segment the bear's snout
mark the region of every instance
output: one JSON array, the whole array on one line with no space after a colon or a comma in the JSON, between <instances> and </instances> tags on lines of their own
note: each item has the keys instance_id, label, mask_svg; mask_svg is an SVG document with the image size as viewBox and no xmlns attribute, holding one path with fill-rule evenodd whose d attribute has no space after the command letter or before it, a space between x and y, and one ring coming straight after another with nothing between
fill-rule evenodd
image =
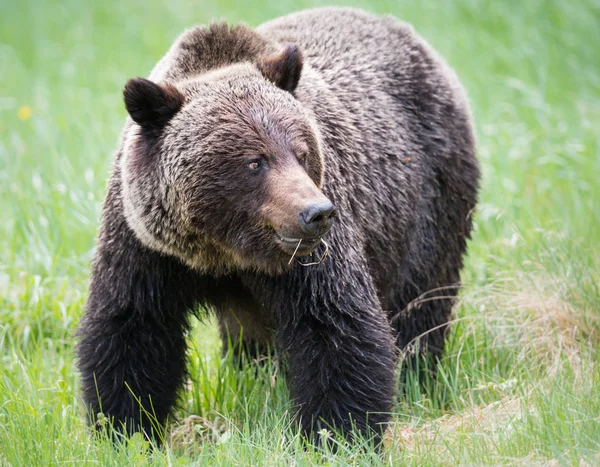
<instances>
[{"instance_id":1,"label":"bear's snout","mask_svg":"<svg viewBox=\"0 0 600 467\"><path fill-rule=\"evenodd\" d=\"M330 229L333 223L334 218L336 214L336 208L328 199L310 204L298 214L300 226L307 237L312 238L320 237L326 234Z\"/></svg>"}]
</instances>

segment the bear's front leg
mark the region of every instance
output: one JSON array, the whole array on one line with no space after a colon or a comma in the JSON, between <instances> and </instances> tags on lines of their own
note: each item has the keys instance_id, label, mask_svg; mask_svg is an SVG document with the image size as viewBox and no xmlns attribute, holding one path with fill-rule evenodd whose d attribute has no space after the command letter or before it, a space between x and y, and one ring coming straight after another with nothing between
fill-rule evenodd
<instances>
[{"instance_id":1,"label":"bear's front leg","mask_svg":"<svg viewBox=\"0 0 600 467\"><path fill-rule=\"evenodd\" d=\"M83 399L93 421L102 412L113 424L114 428L129 434L142 429L148 436L158 435L176 400L177 394L185 376L186 343L185 338L188 311L194 306L198 285L193 274L176 260L156 253L141 246L123 222L116 228L109 223L104 227L95 259L86 313L79 327L78 364L82 379Z\"/></svg>"},{"instance_id":2,"label":"bear's front leg","mask_svg":"<svg viewBox=\"0 0 600 467\"><path fill-rule=\"evenodd\" d=\"M389 323L377 299L369 272L361 258L347 251L333 256L321 265L304 268L298 265L282 282L276 286L281 318L278 334L278 343L288 355L290 393L298 406L301 425L305 433L310 436L322 428L334 428L348 434L354 429L363 434L380 438L390 417L395 391L395 373L397 357Z\"/></svg>"}]
</instances>

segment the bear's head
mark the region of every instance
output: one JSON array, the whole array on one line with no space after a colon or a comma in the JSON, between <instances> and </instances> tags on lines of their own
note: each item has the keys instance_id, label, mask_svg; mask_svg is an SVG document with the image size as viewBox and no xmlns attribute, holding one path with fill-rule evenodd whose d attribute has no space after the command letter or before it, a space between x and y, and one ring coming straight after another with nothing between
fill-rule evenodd
<instances>
[{"instance_id":1,"label":"bear's head","mask_svg":"<svg viewBox=\"0 0 600 467\"><path fill-rule=\"evenodd\" d=\"M284 271L292 255L301 256L311 254L331 227L336 209L321 190L324 170L319 133L314 117L293 97L304 65L298 47L288 46L280 54L213 70L191 79L168 83L156 83L140 78L129 80L124 91L125 105L133 122L126 132L120 166L124 209L127 222L141 242L152 249L175 256L194 268L212 272L243 268L272 273Z\"/></svg>"}]
</instances>

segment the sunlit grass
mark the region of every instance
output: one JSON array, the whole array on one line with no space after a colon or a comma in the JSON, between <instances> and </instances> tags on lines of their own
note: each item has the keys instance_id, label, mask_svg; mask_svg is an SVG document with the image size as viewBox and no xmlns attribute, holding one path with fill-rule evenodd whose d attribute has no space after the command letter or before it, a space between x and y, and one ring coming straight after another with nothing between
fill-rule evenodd
<instances>
[{"instance_id":1,"label":"sunlit grass","mask_svg":"<svg viewBox=\"0 0 600 467\"><path fill-rule=\"evenodd\" d=\"M600 367L598 363L600 279L600 11L595 1L566 2L535 0L520 2L475 0L416 2L344 2L379 12L390 12L408 21L448 59L468 89L475 114L484 179L476 227L463 277L465 283L447 353L427 391L415 381L406 384L380 457L366 441L338 447L337 454L308 450L295 425L281 369L272 360L237 371L228 357L223 358L214 323L198 324L190 338L190 378L163 448L151 450L141 436L116 447L106 440L92 438L85 424L74 363L74 332L87 295L89 268L107 178L124 114L120 89L129 77L145 76L183 28L218 17L253 24L317 2L193 2L188 0L137 2L25 1L0 3L0 333L0 465L98 464L103 465L296 465L315 464L462 465L569 464L600 463Z\"/></svg>"}]
</instances>

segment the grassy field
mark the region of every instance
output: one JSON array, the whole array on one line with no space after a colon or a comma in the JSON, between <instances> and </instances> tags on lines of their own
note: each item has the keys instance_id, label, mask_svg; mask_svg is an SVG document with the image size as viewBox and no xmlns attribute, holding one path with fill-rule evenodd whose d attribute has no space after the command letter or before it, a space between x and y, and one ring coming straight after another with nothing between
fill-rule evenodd
<instances>
[{"instance_id":1,"label":"grassy field","mask_svg":"<svg viewBox=\"0 0 600 467\"><path fill-rule=\"evenodd\" d=\"M409 22L447 58L468 88L476 118L484 180L474 236L463 277L465 285L447 353L439 369L440 379L424 394L415 385L398 403L385 450L380 456L368 445L341 446L336 455L306 449L291 416L293 410L275 364L237 372L227 359L222 360L213 323L199 323L190 339L192 380L182 398L177 421L170 427L165 448L152 450L140 436L115 449L104 440L93 441L85 424L74 362L74 332L85 302L94 240L113 152L125 114L120 90L128 78L146 74L184 27L218 18L255 24L293 10L318 5L314 2L149 0L144 1L0 0L0 399L0 466L78 465L305 465L316 464L457 465L600 465L600 3L596 0L507 1L466 0L345 2L377 12L390 12Z\"/></svg>"}]
</instances>

